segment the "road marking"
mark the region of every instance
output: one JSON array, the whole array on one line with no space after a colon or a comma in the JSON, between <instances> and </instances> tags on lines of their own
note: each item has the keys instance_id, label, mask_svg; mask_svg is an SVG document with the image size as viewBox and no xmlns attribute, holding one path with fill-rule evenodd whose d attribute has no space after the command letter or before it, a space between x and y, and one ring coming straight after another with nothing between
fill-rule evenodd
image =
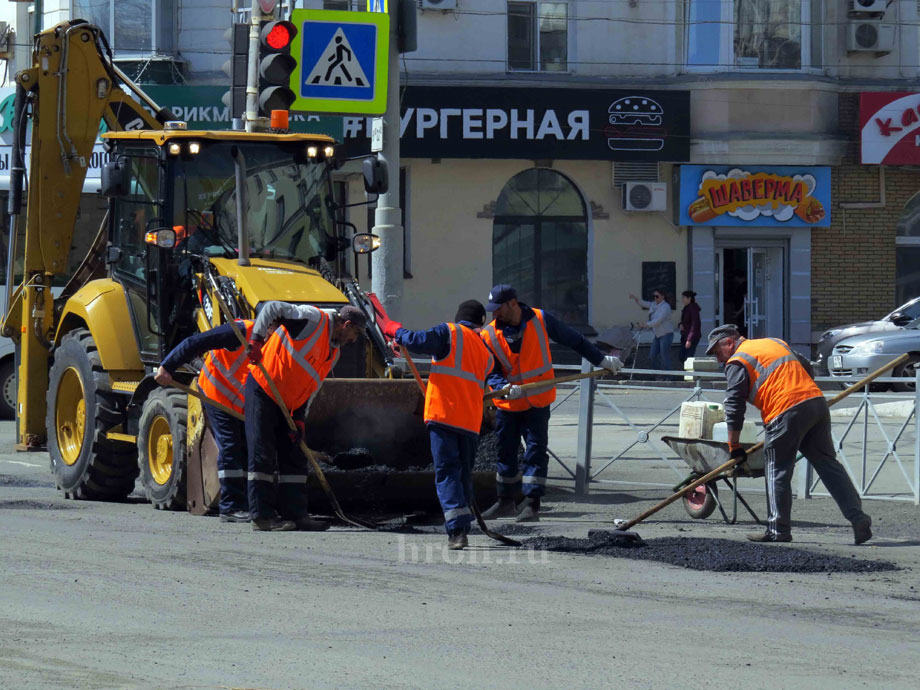
<instances>
[{"instance_id":1,"label":"road marking","mask_svg":"<svg viewBox=\"0 0 920 690\"><path fill-rule=\"evenodd\" d=\"M0 462L18 465L30 467L43 467L43 465L39 463L30 463L18 461L0 459Z\"/></svg>"}]
</instances>

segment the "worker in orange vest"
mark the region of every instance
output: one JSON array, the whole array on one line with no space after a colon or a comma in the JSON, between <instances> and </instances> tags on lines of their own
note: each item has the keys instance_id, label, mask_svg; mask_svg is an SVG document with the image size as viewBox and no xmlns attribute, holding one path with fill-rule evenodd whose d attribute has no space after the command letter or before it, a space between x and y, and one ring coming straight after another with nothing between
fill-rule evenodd
<instances>
[{"instance_id":1,"label":"worker in orange vest","mask_svg":"<svg viewBox=\"0 0 920 690\"><path fill-rule=\"evenodd\" d=\"M162 362L154 377L162 386L171 385L176 369L205 354L204 363L198 378L198 390L207 397L232 409L242 415L244 411L243 388L248 372L246 353L230 324L224 324L206 332L193 335L179 343ZM220 487L219 512L221 522L241 523L250 521L247 493L247 457L245 431L243 422L215 406L203 404L204 413L218 448L218 475ZM247 320L236 320L237 327L249 337L255 322Z\"/></svg>"},{"instance_id":2,"label":"worker in orange vest","mask_svg":"<svg viewBox=\"0 0 920 690\"><path fill-rule=\"evenodd\" d=\"M425 396L424 420L428 428L435 471L436 490L444 514L449 550L460 550L468 545L468 534L472 520L471 506L473 501L472 474L482 420L485 381L493 366L493 357L478 335L486 319L485 307L477 300L468 300L460 304L453 323L444 323L424 331L406 330L401 323L383 318L381 325L385 334L410 351L433 356Z\"/></svg>"},{"instance_id":3,"label":"worker in orange vest","mask_svg":"<svg viewBox=\"0 0 920 690\"><path fill-rule=\"evenodd\" d=\"M354 306L343 306L333 316L313 306L272 301L264 304L253 327L247 351L251 364L245 386L245 423L248 452L248 497L254 530L269 531L307 530L316 531L328 528L329 523L309 518L307 512L307 461L299 447L309 406L336 363L342 346L356 341L366 324L365 314ZM294 419L298 430L291 432L269 382L258 363L262 365L281 395L281 402ZM279 485L276 497L274 482L276 469L279 475ZM269 338L268 333L272 326L278 327Z\"/></svg>"},{"instance_id":4,"label":"worker in orange vest","mask_svg":"<svg viewBox=\"0 0 920 690\"><path fill-rule=\"evenodd\" d=\"M759 409L764 423L765 441L764 452L768 518L766 531L747 534L749 540L759 542L791 542L792 477L798 452L805 456L815 469L845 518L851 522L855 545L871 539L871 518L863 511L860 497L842 464L837 459L831 432L829 409L823 394L789 346L784 341L772 338L745 339L734 324L724 324L709 332L707 355L713 354L724 365L727 382L725 406L729 448L732 458L747 457L739 442L747 401Z\"/></svg>"},{"instance_id":5,"label":"worker in orange vest","mask_svg":"<svg viewBox=\"0 0 920 690\"><path fill-rule=\"evenodd\" d=\"M548 468L548 427L551 403L555 400L555 387L551 385L526 392L521 387L526 384L552 380L554 376L550 347L550 340L572 349L595 366L601 366L616 375L622 367L622 363L616 356L606 356L579 333L568 327L549 313L518 301L515 289L506 283L492 287L486 308L493 313L494 320L480 334L497 360L487 382L493 390L503 389L505 396L496 399L496 430L498 437L497 484L497 502L483 513L484 518L514 517L519 522L539 521L540 499L544 495ZM518 468L518 449L523 436L525 444L522 472ZM524 497L522 507L516 507L514 497L520 487Z\"/></svg>"}]
</instances>

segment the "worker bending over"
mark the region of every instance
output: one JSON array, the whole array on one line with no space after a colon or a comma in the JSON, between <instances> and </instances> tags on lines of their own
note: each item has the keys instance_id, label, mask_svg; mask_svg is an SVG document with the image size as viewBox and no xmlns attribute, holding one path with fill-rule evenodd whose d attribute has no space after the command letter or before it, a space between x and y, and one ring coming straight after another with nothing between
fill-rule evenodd
<instances>
[{"instance_id":1,"label":"worker bending over","mask_svg":"<svg viewBox=\"0 0 920 690\"><path fill-rule=\"evenodd\" d=\"M764 423L765 439L764 452L768 518L766 531L749 534L747 539L758 542L791 542L792 477L798 451L802 453L812 465L843 514L852 524L855 545L871 539L871 518L863 512L860 497L842 464L837 460L831 433L829 407L821 391L786 342L775 338L745 339L734 324L726 324L711 330L706 355L713 354L724 365L727 382L725 409L731 458L746 457L739 443L747 401L759 409Z\"/></svg>"},{"instance_id":2,"label":"worker bending over","mask_svg":"<svg viewBox=\"0 0 920 690\"><path fill-rule=\"evenodd\" d=\"M554 375L549 340L567 346L596 366L600 366L615 374L622 368L622 362L616 356L606 356L582 336L545 311L532 308L518 301L515 289L505 284L492 287L486 308L493 313L494 320L482 331L481 336L494 355L497 362L487 381L492 390L503 389L505 396L495 399L498 441L497 482L497 502L482 514L486 518L515 516L518 522L539 521L540 498L544 495L548 466L548 427L551 403L555 400L555 388L552 384L530 391L523 391L522 385L553 379ZM522 473L518 469L518 449L523 436L525 444ZM514 496L520 487L525 498L519 511L515 504Z\"/></svg>"},{"instance_id":3,"label":"worker bending over","mask_svg":"<svg viewBox=\"0 0 920 690\"><path fill-rule=\"evenodd\" d=\"M433 356L425 397L424 420L428 428L435 471L436 490L444 514L449 550L462 549L468 545L467 535L472 521L473 484L472 476L482 419L485 381L493 366L493 357L480 338L479 332L485 322L486 312L482 304L474 299L460 304L453 323L443 323L425 331L414 331L403 328L401 323L387 320L383 325L385 334L410 351Z\"/></svg>"},{"instance_id":4,"label":"worker bending over","mask_svg":"<svg viewBox=\"0 0 920 690\"><path fill-rule=\"evenodd\" d=\"M154 377L157 382L165 386L170 385L178 368L207 353L198 380L198 389L206 397L234 410L242 416L244 412L243 388L248 372L246 352L230 324L224 324L205 332L193 335L179 343L162 362ZM247 459L245 430L243 421L206 402L203 406L207 421L218 447L218 475L220 487L219 512L221 522L250 522L247 492ZM237 320L236 325L250 337L254 323L248 320Z\"/></svg>"},{"instance_id":5,"label":"worker bending over","mask_svg":"<svg viewBox=\"0 0 920 690\"><path fill-rule=\"evenodd\" d=\"M328 528L328 523L310 519L307 512L307 461L299 446L303 437L304 423L310 404L338 359L341 347L356 340L367 322L363 313L355 307L345 306L332 316L316 307L273 301L264 305L253 327L247 352L251 363L245 386L245 426L248 450L248 496L254 531L320 530ZM271 379L281 396L281 402L295 420L296 430L291 431L265 374ZM279 484L276 503L274 474L278 470ZM271 326L278 327L268 338Z\"/></svg>"}]
</instances>

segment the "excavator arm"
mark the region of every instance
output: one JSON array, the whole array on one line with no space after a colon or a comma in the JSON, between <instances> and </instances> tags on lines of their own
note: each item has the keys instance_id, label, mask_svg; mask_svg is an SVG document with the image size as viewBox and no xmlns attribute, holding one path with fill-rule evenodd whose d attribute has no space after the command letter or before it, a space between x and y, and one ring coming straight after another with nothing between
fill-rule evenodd
<instances>
[{"instance_id":1,"label":"excavator arm","mask_svg":"<svg viewBox=\"0 0 920 690\"><path fill-rule=\"evenodd\" d=\"M31 120L31 154L27 179L27 207L22 285L10 296L2 331L19 342L20 359L18 400L20 413L19 446L35 447L45 435L45 395L47 390L51 335L55 326L51 281L54 276L66 273L81 196L92 151L103 121L109 130L162 129L161 122L171 118L115 67L106 41L100 29L79 19L57 25L35 36L32 67L17 74L16 114L13 161L21 160L27 122ZM11 169L11 179L9 276L16 260L16 215L24 170ZM142 106L119 87L123 83L143 101ZM153 117L144 106L158 114Z\"/></svg>"}]
</instances>

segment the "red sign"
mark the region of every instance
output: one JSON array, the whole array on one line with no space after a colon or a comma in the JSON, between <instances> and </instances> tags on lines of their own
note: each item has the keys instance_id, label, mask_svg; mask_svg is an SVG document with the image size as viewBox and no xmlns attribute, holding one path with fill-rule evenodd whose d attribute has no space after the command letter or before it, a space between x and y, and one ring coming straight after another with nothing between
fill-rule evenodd
<instances>
[{"instance_id":1,"label":"red sign","mask_svg":"<svg viewBox=\"0 0 920 690\"><path fill-rule=\"evenodd\" d=\"M861 162L865 164L920 165L920 93L906 92L874 92L860 94L860 124Z\"/></svg>"}]
</instances>

